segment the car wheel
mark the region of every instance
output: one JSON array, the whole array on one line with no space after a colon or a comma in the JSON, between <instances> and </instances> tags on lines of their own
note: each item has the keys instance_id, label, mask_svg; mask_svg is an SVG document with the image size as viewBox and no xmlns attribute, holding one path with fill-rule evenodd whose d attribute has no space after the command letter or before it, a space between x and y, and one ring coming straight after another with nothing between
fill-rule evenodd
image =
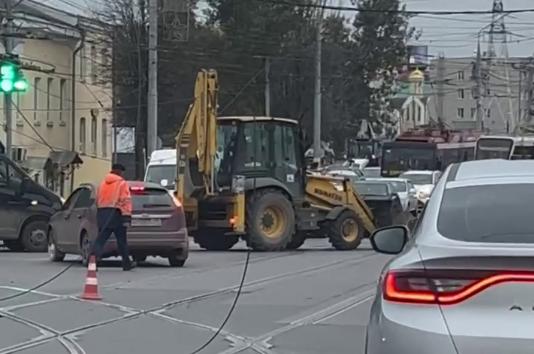
<instances>
[{"instance_id":1,"label":"car wheel","mask_svg":"<svg viewBox=\"0 0 534 354\"><path fill-rule=\"evenodd\" d=\"M186 259L179 258L177 254L169 256L168 257L169 265L172 267L183 267L186 261Z\"/></svg>"},{"instance_id":2,"label":"car wheel","mask_svg":"<svg viewBox=\"0 0 534 354\"><path fill-rule=\"evenodd\" d=\"M6 247L11 251L16 252L20 252L24 251L24 247L20 241L21 240L4 240L3 242L5 247Z\"/></svg>"},{"instance_id":3,"label":"car wheel","mask_svg":"<svg viewBox=\"0 0 534 354\"><path fill-rule=\"evenodd\" d=\"M80 248L82 259L82 264L83 266L87 266L89 262L89 259L91 251L91 243L88 236L86 232L83 232L81 237L80 244Z\"/></svg>"},{"instance_id":4,"label":"car wheel","mask_svg":"<svg viewBox=\"0 0 534 354\"><path fill-rule=\"evenodd\" d=\"M40 220L35 220L30 222L23 228L21 236L21 242L25 250L29 252L43 252L47 251L48 245L48 236L47 238L48 225L46 221Z\"/></svg>"},{"instance_id":5,"label":"car wheel","mask_svg":"<svg viewBox=\"0 0 534 354\"><path fill-rule=\"evenodd\" d=\"M65 253L61 252L57 247L57 244L53 230L52 229L49 231L48 238L48 253L50 261L55 262L61 262L63 261L65 257Z\"/></svg>"}]
</instances>

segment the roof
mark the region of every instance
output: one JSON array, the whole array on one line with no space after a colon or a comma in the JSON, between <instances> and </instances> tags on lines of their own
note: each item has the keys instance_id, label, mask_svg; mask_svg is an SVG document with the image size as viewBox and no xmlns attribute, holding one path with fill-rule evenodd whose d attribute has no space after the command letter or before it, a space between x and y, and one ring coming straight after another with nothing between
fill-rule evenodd
<instances>
[{"instance_id":1,"label":"roof","mask_svg":"<svg viewBox=\"0 0 534 354\"><path fill-rule=\"evenodd\" d=\"M293 119L285 118L274 117L256 116L226 116L224 117L217 117L218 122L219 121L227 121L238 120L243 122L260 121L273 121L294 124L298 124L298 121Z\"/></svg>"},{"instance_id":2,"label":"roof","mask_svg":"<svg viewBox=\"0 0 534 354\"><path fill-rule=\"evenodd\" d=\"M404 183L408 182L408 180L404 178L393 178L375 177L366 177L365 180L370 181L375 181L394 182L400 182Z\"/></svg>"},{"instance_id":3,"label":"roof","mask_svg":"<svg viewBox=\"0 0 534 354\"><path fill-rule=\"evenodd\" d=\"M176 164L176 159L177 155L176 153L176 149L162 149L160 150L156 150L151 154L149 162L149 165L156 164Z\"/></svg>"},{"instance_id":4,"label":"roof","mask_svg":"<svg viewBox=\"0 0 534 354\"><path fill-rule=\"evenodd\" d=\"M454 181L460 181L488 179L514 178L517 177L534 177L534 160L513 160L490 159L484 160L462 162L459 166Z\"/></svg>"},{"instance_id":5,"label":"roof","mask_svg":"<svg viewBox=\"0 0 534 354\"><path fill-rule=\"evenodd\" d=\"M19 165L24 168L30 170L48 170L53 168L53 164L50 158L46 157L28 157L24 160L19 162Z\"/></svg>"},{"instance_id":6,"label":"roof","mask_svg":"<svg viewBox=\"0 0 534 354\"><path fill-rule=\"evenodd\" d=\"M534 143L534 136L516 136L496 135L484 135L479 138L479 140L484 139L490 139L507 140L511 140L515 142L516 143L526 143L530 144Z\"/></svg>"}]
</instances>

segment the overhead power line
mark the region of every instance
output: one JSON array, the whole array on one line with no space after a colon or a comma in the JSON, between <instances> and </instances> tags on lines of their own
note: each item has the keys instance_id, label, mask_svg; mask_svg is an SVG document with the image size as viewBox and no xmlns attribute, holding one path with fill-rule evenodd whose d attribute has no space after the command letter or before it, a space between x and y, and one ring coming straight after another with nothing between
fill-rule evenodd
<instances>
[{"instance_id":1,"label":"overhead power line","mask_svg":"<svg viewBox=\"0 0 534 354\"><path fill-rule=\"evenodd\" d=\"M403 14L416 16L419 15L434 15L438 16L459 15L476 15L493 14L494 10L474 10L452 11L444 10L440 11L432 10L412 10L390 9L373 9L348 6L322 5L314 3L309 3L305 4L301 3L297 3L285 0L266 0L269 2L278 5L284 5L294 7L320 9L325 10L348 11L352 11L366 13L398 14ZM505 14L529 13L534 12L534 8L523 8L525 9L503 10L498 13Z\"/></svg>"}]
</instances>

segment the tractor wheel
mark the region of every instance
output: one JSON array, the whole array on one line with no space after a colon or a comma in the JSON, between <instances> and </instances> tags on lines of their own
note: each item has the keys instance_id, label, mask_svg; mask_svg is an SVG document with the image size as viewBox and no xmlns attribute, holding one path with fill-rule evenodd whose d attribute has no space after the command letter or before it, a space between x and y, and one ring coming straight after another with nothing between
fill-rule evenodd
<instances>
[{"instance_id":1,"label":"tractor wheel","mask_svg":"<svg viewBox=\"0 0 534 354\"><path fill-rule=\"evenodd\" d=\"M292 237L290 242L287 244L286 248L289 250L295 250L302 246L304 243L306 239L306 234L303 232L296 232Z\"/></svg>"},{"instance_id":2,"label":"tractor wheel","mask_svg":"<svg viewBox=\"0 0 534 354\"><path fill-rule=\"evenodd\" d=\"M194 236L194 241L202 248L212 251L225 251L231 249L239 240L238 236L233 235L229 236L224 235L221 231L211 230L199 230Z\"/></svg>"},{"instance_id":3,"label":"tractor wheel","mask_svg":"<svg viewBox=\"0 0 534 354\"><path fill-rule=\"evenodd\" d=\"M269 189L264 189L253 194L247 199L246 222L247 235L246 240L249 247L256 251L279 251L285 249L295 231L295 218L293 206L289 200L284 194L277 190Z\"/></svg>"},{"instance_id":4,"label":"tractor wheel","mask_svg":"<svg viewBox=\"0 0 534 354\"><path fill-rule=\"evenodd\" d=\"M326 226L326 231L328 235L330 243L338 250L352 250L358 247L365 236L366 232L360 220L356 214L349 210L345 210L339 215L337 219L329 222Z\"/></svg>"}]
</instances>

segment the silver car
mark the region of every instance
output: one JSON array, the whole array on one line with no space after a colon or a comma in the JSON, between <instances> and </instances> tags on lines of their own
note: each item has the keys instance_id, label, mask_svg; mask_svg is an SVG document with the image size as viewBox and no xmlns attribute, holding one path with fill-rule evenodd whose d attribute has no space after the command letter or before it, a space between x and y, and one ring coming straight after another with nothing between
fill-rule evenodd
<instances>
[{"instance_id":1,"label":"silver car","mask_svg":"<svg viewBox=\"0 0 534 354\"><path fill-rule=\"evenodd\" d=\"M528 354L534 353L534 231L532 201L534 197L534 161L481 160L451 165L437 184L411 237L406 227L394 226L376 231L371 237L373 248L381 253L398 254L383 269L371 311L366 338L366 354Z\"/></svg>"}]
</instances>

